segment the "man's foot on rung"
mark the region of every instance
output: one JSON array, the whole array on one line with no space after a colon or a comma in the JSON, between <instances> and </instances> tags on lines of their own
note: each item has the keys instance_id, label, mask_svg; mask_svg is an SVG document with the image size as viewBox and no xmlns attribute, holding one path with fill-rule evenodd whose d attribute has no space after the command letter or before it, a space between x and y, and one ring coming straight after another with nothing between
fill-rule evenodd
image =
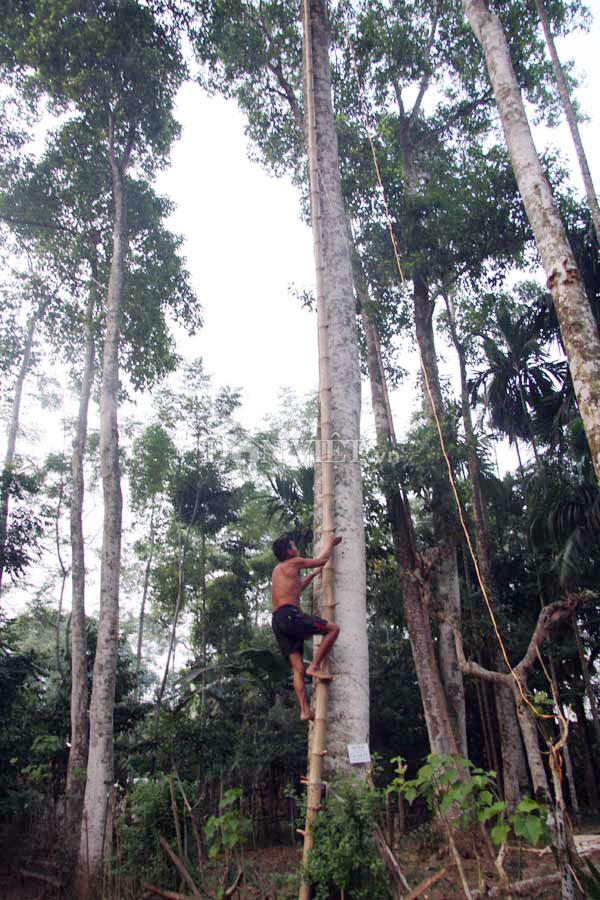
<instances>
[{"instance_id":1,"label":"man's foot on rung","mask_svg":"<svg viewBox=\"0 0 600 900\"><path fill-rule=\"evenodd\" d=\"M326 673L318 669L314 669L309 666L305 671L306 676L315 679L325 681L330 681L334 678L330 673Z\"/></svg>"},{"instance_id":2,"label":"man's foot on rung","mask_svg":"<svg viewBox=\"0 0 600 900\"><path fill-rule=\"evenodd\" d=\"M314 711L310 710L307 710L309 711L305 713L301 713L300 716L301 721L313 721L315 716Z\"/></svg>"}]
</instances>

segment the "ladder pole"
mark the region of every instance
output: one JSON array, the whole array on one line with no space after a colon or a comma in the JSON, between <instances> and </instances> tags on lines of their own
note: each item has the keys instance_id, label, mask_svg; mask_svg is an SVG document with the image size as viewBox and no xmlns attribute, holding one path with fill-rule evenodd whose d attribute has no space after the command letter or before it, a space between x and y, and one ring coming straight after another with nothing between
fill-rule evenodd
<instances>
[{"instance_id":1,"label":"ladder pole","mask_svg":"<svg viewBox=\"0 0 600 900\"><path fill-rule=\"evenodd\" d=\"M333 469L331 457L331 393L330 389L327 311L323 280L324 270L321 231L321 203L319 186L312 50L312 40L310 0L303 0L306 134L311 213L316 279L319 368L320 422L321 433L318 452L322 467L322 486L321 499L323 514L323 539L325 543L334 535L333 508ZM328 683L316 680L315 720L309 730L309 762L307 784L307 808L303 849L303 864L307 863L309 854L313 845L312 824L315 815L320 806L322 783L322 764L325 747L327 717ZM323 617L331 622L334 608L332 563L330 558L323 572ZM310 886L304 879L300 886L299 900L310 900Z\"/></svg>"}]
</instances>

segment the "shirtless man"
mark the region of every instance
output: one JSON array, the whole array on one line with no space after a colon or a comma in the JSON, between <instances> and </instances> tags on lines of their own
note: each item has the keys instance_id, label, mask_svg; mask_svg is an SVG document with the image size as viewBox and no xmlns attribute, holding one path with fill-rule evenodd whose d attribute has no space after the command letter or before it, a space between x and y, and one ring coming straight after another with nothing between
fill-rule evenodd
<instances>
[{"instance_id":1,"label":"shirtless man","mask_svg":"<svg viewBox=\"0 0 600 900\"><path fill-rule=\"evenodd\" d=\"M315 655L305 674L314 679L331 680L332 676L320 671L320 664L336 640L340 630L338 625L318 617L303 614L300 608L300 594L322 570L330 555L334 546L341 542L341 537L332 538L328 547L318 558L310 559L300 557L299 552L292 538L287 533L273 542L273 551L279 562L272 573L272 598L273 610L272 627L283 656L288 658L293 671L293 683L300 707L300 717L303 722L314 717L307 702L304 684L303 644L305 639L316 634L324 636ZM317 569L304 578L299 577L302 568Z\"/></svg>"}]
</instances>

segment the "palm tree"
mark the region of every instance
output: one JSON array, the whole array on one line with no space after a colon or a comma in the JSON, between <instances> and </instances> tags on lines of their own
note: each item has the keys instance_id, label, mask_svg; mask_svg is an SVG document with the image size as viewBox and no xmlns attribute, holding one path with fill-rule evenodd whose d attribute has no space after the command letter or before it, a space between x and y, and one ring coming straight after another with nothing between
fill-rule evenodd
<instances>
[{"instance_id":1,"label":"palm tree","mask_svg":"<svg viewBox=\"0 0 600 900\"><path fill-rule=\"evenodd\" d=\"M521 469L522 467L518 438L531 442L536 463L540 464L536 436L536 417L549 397L556 397L558 387L566 376L566 362L549 360L537 331L537 318L528 310L516 316L514 312L514 304L507 297L502 297L497 307L494 339L483 335L483 347L488 363L469 383L471 401L474 405L480 398L481 392L492 424L499 432L508 436L509 442L515 444Z\"/></svg>"}]
</instances>

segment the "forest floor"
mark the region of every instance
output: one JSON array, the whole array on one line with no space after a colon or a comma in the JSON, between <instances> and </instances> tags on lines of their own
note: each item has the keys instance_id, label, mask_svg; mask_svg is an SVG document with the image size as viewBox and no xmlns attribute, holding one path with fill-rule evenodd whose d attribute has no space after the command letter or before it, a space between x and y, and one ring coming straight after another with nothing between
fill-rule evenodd
<instances>
[{"instance_id":1,"label":"forest floor","mask_svg":"<svg viewBox=\"0 0 600 900\"><path fill-rule=\"evenodd\" d=\"M434 849L418 834L404 839L396 855L400 867L411 888L411 895L426 900L461 900L465 895L459 874L451 856L444 847ZM277 846L244 852L244 879L234 897L243 900L294 900L298 894L298 874L301 858L301 847ZM30 865L15 867L5 860L0 862L0 900L63 900L66 894L51 883L55 877L48 863L32 861ZM552 855L515 846L509 850L503 863L510 883L557 873ZM463 865L465 875L472 890L485 885L491 887L498 884L498 878L492 861L486 860L480 851L477 857L464 854ZM584 851L596 866L600 866L600 832L588 840ZM555 883L542 890L521 896L534 896L540 900L557 900L560 896L560 885ZM160 900L159 895L148 892L136 895L129 892L121 898L110 891L105 900ZM213 900L212 890L205 900Z\"/></svg>"}]
</instances>

